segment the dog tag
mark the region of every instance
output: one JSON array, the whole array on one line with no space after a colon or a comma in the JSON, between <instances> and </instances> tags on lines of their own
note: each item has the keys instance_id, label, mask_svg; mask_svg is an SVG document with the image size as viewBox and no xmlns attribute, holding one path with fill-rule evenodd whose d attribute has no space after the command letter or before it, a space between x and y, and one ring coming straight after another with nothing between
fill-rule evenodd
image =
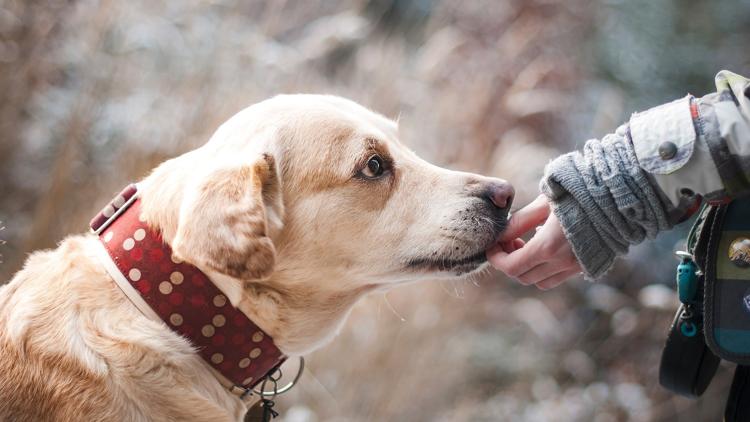
<instances>
[{"instance_id":1,"label":"dog tag","mask_svg":"<svg viewBox=\"0 0 750 422\"><path fill-rule=\"evenodd\" d=\"M262 399L254 404L245 415L244 422L269 422L280 414L273 409L275 404L272 400Z\"/></svg>"},{"instance_id":2,"label":"dog tag","mask_svg":"<svg viewBox=\"0 0 750 422\"><path fill-rule=\"evenodd\" d=\"M264 410L262 405L262 401L258 401L250 407L244 418L244 422L263 422L263 412Z\"/></svg>"}]
</instances>

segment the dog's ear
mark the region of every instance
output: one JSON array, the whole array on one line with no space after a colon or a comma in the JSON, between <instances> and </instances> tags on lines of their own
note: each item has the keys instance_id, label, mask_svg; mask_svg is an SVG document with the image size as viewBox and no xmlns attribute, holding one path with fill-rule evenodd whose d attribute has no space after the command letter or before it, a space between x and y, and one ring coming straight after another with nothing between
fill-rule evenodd
<instances>
[{"instance_id":1,"label":"dog's ear","mask_svg":"<svg viewBox=\"0 0 750 422\"><path fill-rule=\"evenodd\" d=\"M180 208L177 230L171 246L176 256L200 267L212 270L242 280L266 279L273 272L276 252L269 234L269 228L280 229L283 216L283 207L281 200L280 180L274 158L268 154L262 154L251 164L215 168L204 175L195 178L185 195Z\"/></svg>"}]
</instances>

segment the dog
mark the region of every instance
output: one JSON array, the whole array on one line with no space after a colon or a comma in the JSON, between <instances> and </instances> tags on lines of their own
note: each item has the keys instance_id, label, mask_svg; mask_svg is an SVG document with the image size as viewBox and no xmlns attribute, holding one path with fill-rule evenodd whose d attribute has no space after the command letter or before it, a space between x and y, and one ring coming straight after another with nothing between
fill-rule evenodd
<instances>
[{"instance_id":1,"label":"dog","mask_svg":"<svg viewBox=\"0 0 750 422\"><path fill-rule=\"evenodd\" d=\"M369 293L420 279L457 279L482 270L486 264L485 250L492 245L505 227L514 193L512 186L503 180L443 169L421 159L399 141L397 123L349 100L325 95L280 95L246 108L224 123L205 145L161 164L139 183L140 219L160 234L175 258L199 268L233 305L272 338L275 346L287 356L305 356L333 339L357 301ZM145 316L114 282L97 253L101 241L92 234L69 236L53 250L35 252L0 293L0 419L17 421L66 420L174 420L223 421L242 420L248 404L227 390L191 343L164 323Z\"/></svg>"}]
</instances>

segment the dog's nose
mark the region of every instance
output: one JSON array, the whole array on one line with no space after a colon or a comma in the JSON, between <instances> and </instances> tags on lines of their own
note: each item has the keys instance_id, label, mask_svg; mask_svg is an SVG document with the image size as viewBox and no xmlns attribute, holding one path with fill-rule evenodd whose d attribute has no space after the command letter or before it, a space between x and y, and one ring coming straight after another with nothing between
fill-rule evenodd
<instances>
[{"instance_id":1,"label":"dog's nose","mask_svg":"<svg viewBox=\"0 0 750 422\"><path fill-rule=\"evenodd\" d=\"M506 182L490 182L486 189L486 196L497 208L506 209L510 207L512 203L515 192L513 186Z\"/></svg>"}]
</instances>

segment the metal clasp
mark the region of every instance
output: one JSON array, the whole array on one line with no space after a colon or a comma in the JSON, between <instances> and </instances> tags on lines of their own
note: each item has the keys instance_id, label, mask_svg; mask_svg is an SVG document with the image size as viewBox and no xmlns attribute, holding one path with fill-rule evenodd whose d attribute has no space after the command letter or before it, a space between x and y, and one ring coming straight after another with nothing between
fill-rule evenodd
<instances>
[{"instance_id":1,"label":"metal clasp","mask_svg":"<svg viewBox=\"0 0 750 422\"><path fill-rule=\"evenodd\" d=\"M272 398L288 391L297 384L304 370L305 362L303 357L299 357L299 367L293 380L286 385L280 388L277 388L277 383L283 375L283 374L279 366L266 376L260 384L260 388L251 390L260 397L270 397ZM265 388L269 382L273 384L273 391L266 391Z\"/></svg>"}]
</instances>

